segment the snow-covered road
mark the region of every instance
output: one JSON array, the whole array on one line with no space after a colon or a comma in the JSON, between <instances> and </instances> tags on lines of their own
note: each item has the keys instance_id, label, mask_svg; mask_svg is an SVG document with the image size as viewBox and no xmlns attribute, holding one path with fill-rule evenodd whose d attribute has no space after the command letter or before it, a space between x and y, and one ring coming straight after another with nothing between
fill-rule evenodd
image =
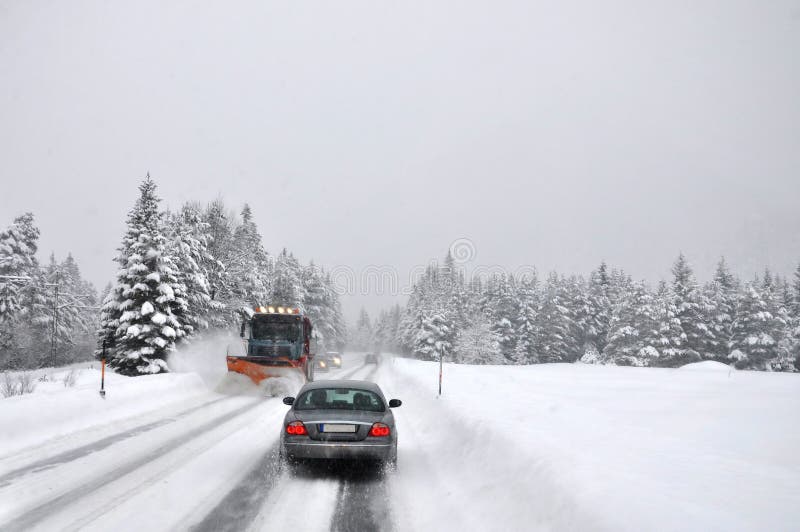
<instances>
[{"instance_id":1,"label":"snow-covered road","mask_svg":"<svg viewBox=\"0 0 800 532\"><path fill-rule=\"evenodd\" d=\"M44 446L5 455L0 460L0 527L4 530L113 530L130 529L167 530L182 529L207 530L283 529L302 515L305 529L365 530L390 528L391 520L374 521L371 501L377 494L385 507L384 472L379 468L356 471L306 467L291 474L282 468L277 453L279 429L286 408L278 398L207 393L175 407L139 415L134 425L112 433L97 427L75 433ZM348 360L351 366L319 377L373 379L379 367L363 364L361 357Z\"/></svg>"},{"instance_id":2,"label":"snow-covered road","mask_svg":"<svg viewBox=\"0 0 800 532\"><path fill-rule=\"evenodd\" d=\"M792 420L800 407L800 379L793 375L721 371L658 370L574 365L548 365L525 367L445 366L445 395L436 397L437 364L385 357L381 365L363 364L363 355L350 355L343 368L317 378L352 378L378 381L387 396L404 400L395 412L399 437L398 470L307 464L291 471L281 466L276 449L286 405L251 386L211 386L190 372L132 379L111 375L107 400L99 399L93 377L74 389L54 388L0 402L0 426L7 438L0 441L0 530L216 530L565 530L792 530L800 518L800 463L795 452L800 443L800 431ZM49 425L55 437L44 438Z\"/></svg>"}]
</instances>

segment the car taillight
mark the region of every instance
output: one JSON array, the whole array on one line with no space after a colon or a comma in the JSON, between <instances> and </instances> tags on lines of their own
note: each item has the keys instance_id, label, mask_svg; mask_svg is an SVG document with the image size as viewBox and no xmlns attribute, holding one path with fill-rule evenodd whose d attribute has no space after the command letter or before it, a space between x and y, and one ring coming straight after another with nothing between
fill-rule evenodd
<instances>
[{"instance_id":1,"label":"car taillight","mask_svg":"<svg viewBox=\"0 0 800 532\"><path fill-rule=\"evenodd\" d=\"M385 437L390 435L390 429L388 425L381 423L374 423L370 431L369 435L376 437Z\"/></svg>"},{"instance_id":2,"label":"car taillight","mask_svg":"<svg viewBox=\"0 0 800 532\"><path fill-rule=\"evenodd\" d=\"M301 421L295 421L290 423L286 427L286 433L290 435L306 435L307 433L306 427L304 425Z\"/></svg>"}]
</instances>

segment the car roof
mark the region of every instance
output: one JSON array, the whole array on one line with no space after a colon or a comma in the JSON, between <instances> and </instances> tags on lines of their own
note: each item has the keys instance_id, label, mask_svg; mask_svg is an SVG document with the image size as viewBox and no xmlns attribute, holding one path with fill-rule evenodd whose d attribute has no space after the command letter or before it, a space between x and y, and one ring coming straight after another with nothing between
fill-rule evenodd
<instances>
[{"instance_id":1,"label":"car roof","mask_svg":"<svg viewBox=\"0 0 800 532\"><path fill-rule=\"evenodd\" d=\"M301 388L301 392L309 390L324 388L346 388L361 389L374 392L382 395L382 391L376 383L370 381L358 380L334 380L317 380L307 383Z\"/></svg>"}]
</instances>

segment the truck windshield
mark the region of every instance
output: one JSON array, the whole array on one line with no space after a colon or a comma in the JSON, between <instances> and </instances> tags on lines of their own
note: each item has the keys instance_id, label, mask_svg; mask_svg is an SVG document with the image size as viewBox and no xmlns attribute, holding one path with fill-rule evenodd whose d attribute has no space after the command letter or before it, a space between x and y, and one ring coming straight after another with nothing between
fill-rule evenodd
<instances>
[{"instance_id":1,"label":"truck windshield","mask_svg":"<svg viewBox=\"0 0 800 532\"><path fill-rule=\"evenodd\" d=\"M300 336L300 324L299 319L290 321L257 319L252 321L252 337L254 340L278 342L296 342Z\"/></svg>"}]
</instances>

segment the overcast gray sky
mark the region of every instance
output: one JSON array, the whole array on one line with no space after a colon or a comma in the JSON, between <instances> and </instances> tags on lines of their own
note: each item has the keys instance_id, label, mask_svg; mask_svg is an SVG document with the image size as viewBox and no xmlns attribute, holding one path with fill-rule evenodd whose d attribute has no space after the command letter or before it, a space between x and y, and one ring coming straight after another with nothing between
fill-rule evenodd
<instances>
[{"instance_id":1,"label":"overcast gray sky","mask_svg":"<svg viewBox=\"0 0 800 532\"><path fill-rule=\"evenodd\" d=\"M234 207L249 201L270 252L286 246L304 261L313 257L326 266L394 265L402 276L431 257L441 257L454 239L469 238L477 250L472 265L535 265L542 271L586 273L604 259L652 282L664 277L679 250L687 254L703 281L723 253L737 272L748 277L765 266L787 275L800 259L800 1L457 1L375 1L132 2L0 0L0 226L27 209L35 213L41 230L42 255L73 253L87 276L100 287L114 275L114 255L139 182L149 170L168 206L221 196ZM376 311L392 297L347 297L346 312L352 317L362 303Z\"/></svg>"}]
</instances>

